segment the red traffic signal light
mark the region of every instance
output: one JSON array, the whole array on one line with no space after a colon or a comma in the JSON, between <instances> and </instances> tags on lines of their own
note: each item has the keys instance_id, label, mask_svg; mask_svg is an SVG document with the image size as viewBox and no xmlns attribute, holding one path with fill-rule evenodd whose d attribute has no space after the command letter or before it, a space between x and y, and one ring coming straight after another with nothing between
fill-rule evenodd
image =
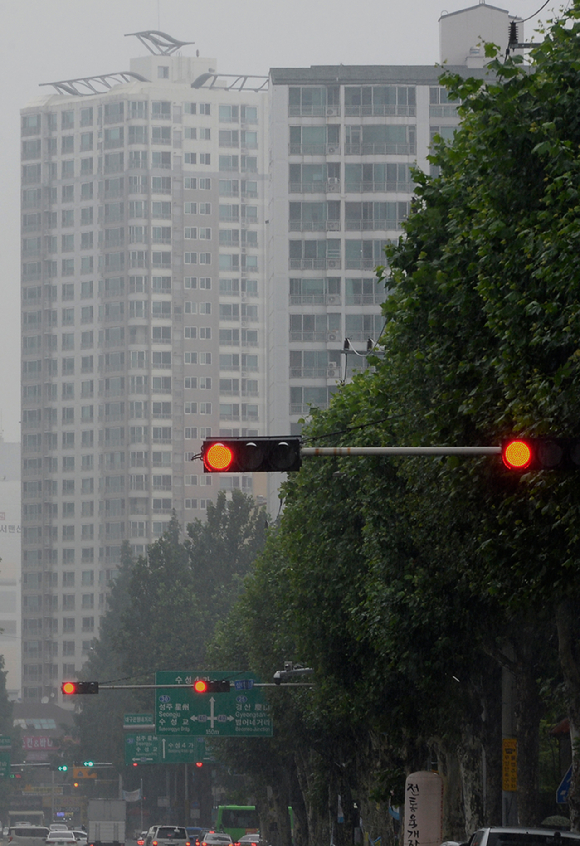
<instances>
[{"instance_id":1,"label":"red traffic signal light","mask_svg":"<svg viewBox=\"0 0 580 846\"><path fill-rule=\"evenodd\" d=\"M206 693L230 693L230 680L216 680L196 679L193 685L194 692L203 694Z\"/></svg>"},{"instance_id":2,"label":"red traffic signal light","mask_svg":"<svg viewBox=\"0 0 580 846\"><path fill-rule=\"evenodd\" d=\"M300 469L301 463L300 437L255 437L249 438L210 439L203 442L201 453L204 465L205 472L292 472Z\"/></svg>"},{"instance_id":3,"label":"red traffic signal light","mask_svg":"<svg viewBox=\"0 0 580 846\"><path fill-rule=\"evenodd\" d=\"M95 681L68 681L62 683L61 687L62 693L67 695L76 694L97 694L99 691L99 683Z\"/></svg>"},{"instance_id":4,"label":"red traffic signal light","mask_svg":"<svg viewBox=\"0 0 580 846\"><path fill-rule=\"evenodd\" d=\"M505 466L510 470L517 472L547 470L580 470L580 438L563 438L539 437L537 438L523 438L506 441L502 446L502 459Z\"/></svg>"},{"instance_id":5,"label":"red traffic signal light","mask_svg":"<svg viewBox=\"0 0 580 846\"><path fill-rule=\"evenodd\" d=\"M502 447L502 458L503 462L508 469L522 471L528 468L532 461L533 455L532 449L530 445L527 441L519 439L515 439L505 443Z\"/></svg>"}]
</instances>

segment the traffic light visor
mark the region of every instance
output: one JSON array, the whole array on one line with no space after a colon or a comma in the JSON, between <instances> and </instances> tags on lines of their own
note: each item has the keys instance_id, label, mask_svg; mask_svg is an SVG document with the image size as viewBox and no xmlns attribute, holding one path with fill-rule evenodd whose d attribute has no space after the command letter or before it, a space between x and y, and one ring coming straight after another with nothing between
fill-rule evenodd
<instances>
[{"instance_id":1,"label":"traffic light visor","mask_svg":"<svg viewBox=\"0 0 580 846\"><path fill-rule=\"evenodd\" d=\"M515 439L506 443L502 450L502 458L505 465L508 469L515 470L525 470L532 463L533 453L531 447L525 440Z\"/></svg>"},{"instance_id":2,"label":"traffic light visor","mask_svg":"<svg viewBox=\"0 0 580 846\"><path fill-rule=\"evenodd\" d=\"M231 448L220 442L216 442L211 444L204 454L203 459L206 469L210 471L226 471L231 465L234 459L234 454Z\"/></svg>"}]
</instances>

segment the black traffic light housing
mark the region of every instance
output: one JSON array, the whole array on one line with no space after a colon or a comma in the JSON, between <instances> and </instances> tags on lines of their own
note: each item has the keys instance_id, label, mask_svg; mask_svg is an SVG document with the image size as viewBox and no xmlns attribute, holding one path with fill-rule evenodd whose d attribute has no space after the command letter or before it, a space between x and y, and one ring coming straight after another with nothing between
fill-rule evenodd
<instances>
[{"instance_id":1,"label":"black traffic light housing","mask_svg":"<svg viewBox=\"0 0 580 846\"><path fill-rule=\"evenodd\" d=\"M580 437L557 437L543 436L541 437L531 437L513 438L502 443L502 459L505 466L511 471L522 472L546 470L567 471L580 471Z\"/></svg>"},{"instance_id":2,"label":"black traffic light housing","mask_svg":"<svg viewBox=\"0 0 580 846\"><path fill-rule=\"evenodd\" d=\"M205 472L292 472L300 469L301 461L300 438L280 436L276 437L228 438L214 438L203 441L201 455L204 465Z\"/></svg>"},{"instance_id":3,"label":"black traffic light housing","mask_svg":"<svg viewBox=\"0 0 580 846\"><path fill-rule=\"evenodd\" d=\"M99 683L96 681L66 681L61 684L62 693L66 695L85 694L98 694L99 690Z\"/></svg>"},{"instance_id":4,"label":"black traffic light housing","mask_svg":"<svg viewBox=\"0 0 580 846\"><path fill-rule=\"evenodd\" d=\"M216 680L196 679L193 685L194 692L203 694L208 693L230 693L231 684L229 680Z\"/></svg>"}]
</instances>

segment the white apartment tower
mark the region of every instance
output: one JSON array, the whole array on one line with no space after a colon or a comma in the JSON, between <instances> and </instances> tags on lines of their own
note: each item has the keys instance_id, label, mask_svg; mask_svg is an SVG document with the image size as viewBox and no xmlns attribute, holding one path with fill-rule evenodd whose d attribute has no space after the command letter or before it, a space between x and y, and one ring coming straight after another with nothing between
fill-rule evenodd
<instances>
[{"instance_id":1,"label":"white apartment tower","mask_svg":"<svg viewBox=\"0 0 580 846\"><path fill-rule=\"evenodd\" d=\"M130 72L54 83L48 93L22 110L22 285L23 701L60 697L60 681L80 669L104 614L108 586L119 565L122 541L127 540L136 555L163 532L174 508L182 525L203 514L220 486L240 485L251 492L252 479L204 476L200 462L190 460L209 434L263 434L265 417L264 362L264 194L266 187L266 78L219 77L214 60L174 55L182 43L152 31L135 34L151 54L133 61Z\"/></svg>"}]
</instances>

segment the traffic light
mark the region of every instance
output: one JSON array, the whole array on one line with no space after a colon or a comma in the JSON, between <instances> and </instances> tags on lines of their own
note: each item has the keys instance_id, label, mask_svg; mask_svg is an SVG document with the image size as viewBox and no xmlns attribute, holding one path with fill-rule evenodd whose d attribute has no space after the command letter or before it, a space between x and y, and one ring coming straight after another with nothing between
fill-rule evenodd
<instances>
[{"instance_id":1,"label":"traffic light","mask_svg":"<svg viewBox=\"0 0 580 846\"><path fill-rule=\"evenodd\" d=\"M94 766L94 762L92 761L85 761L84 763L83 761L83 766L88 767L92 767Z\"/></svg>"},{"instance_id":2,"label":"traffic light","mask_svg":"<svg viewBox=\"0 0 580 846\"><path fill-rule=\"evenodd\" d=\"M58 771L65 772L69 771L68 770L68 766L63 764L63 765L58 766Z\"/></svg>"},{"instance_id":3,"label":"traffic light","mask_svg":"<svg viewBox=\"0 0 580 846\"><path fill-rule=\"evenodd\" d=\"M511 439L502 443L502 459L504 464L509 470L517 472L547 470L580 470L580 438L545 437Z\"/></svg>"},{"instance_id":4,"label":"traffic light","mask_svg":"<svg viewBox=\"0 0 580 846\"><path fill-rule=\"evenodd\" d=\"M76 694L97 694L99 691L99 683L95 681L68 681L62 683L61 687L62 693L67 695Z\"/></svg>"},{"instance_id":5,"label":"traffic light","mask_svg":"<svg viewBox=\"0 0 580 846\"><path fill-rule=\"evenodd\" d=\"M299 470L301 465L300 437L255 437L253 438L242 438L210 439L203 442L201 454L206 472L289 472Z\"/></svg>"},{"instance_id":6,"label":"traffic light","mask_svg":"<svg viewBox=\"0 0 580 846\"><path fill-rule=\"evenodd\" d=\"M196 679L193 685L193 688L196 693L226 693L230 691L230 681L226 680L214 680Z\"/></svg>"}]
</instances>

